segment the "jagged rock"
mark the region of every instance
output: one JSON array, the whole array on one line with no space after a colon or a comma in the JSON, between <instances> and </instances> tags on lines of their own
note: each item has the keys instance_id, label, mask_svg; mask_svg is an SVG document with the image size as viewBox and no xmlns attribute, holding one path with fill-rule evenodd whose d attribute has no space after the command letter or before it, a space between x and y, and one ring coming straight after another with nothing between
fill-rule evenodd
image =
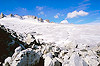
<instances>
[{"instance_id":1,"label":"jagged rock","mask_svg":"<svg viewBox=\"0 0 100 66\"><path fill-rule=\"evenodd\" d=\"M96 66L100 63L99 62L98 60L100 59L96 59L98 58L94 55L95 56L86 56L84 59L89 66Z\"/></svg>"},{"instance_id":2,"label":"jagged rock","mask_svg":"<svg viewBox=\"0 0 100 66\"><path fill-rule=\"evenodd\" d=\"M62 61L62 66L68 66L69 62L69 58L66 54L63 58L64 58L63 63Z\"/></svg>"},{"instance_id":3,"label":"jagged rock","mask_svg":"<svg viewBox=\"0 0 100 66\"><path fill-rule=\"evenodd\" d=\"M53 51L57 52L60 52L62 50L57 46L53 49L56 49Z\"/></svg>"},{"instance_id":4,"label":"jagged rock","mask_svg":"<svg viewBox=\"0 0 100 66\"><path fill-rule=\"evenodd\" d=\"M61 66L61 63L55 58L51 61L53 62L53 66Z\"/></svg>"},{"instance_id":5,"label":"jagged rock","mask_svg":"<svg viewBox=\"0 0 100 66\"><path fill-rule=\"evenodd\" d=\"M17 18L22 18L22 17L16 14L13 16Z\"/></svg>"},{"instance_id":6,"label":"jagged rock","mask_svg":"<svg viewBox=\"0 0 100 66\"><path fill-rule=\"evenodd\" d=\"M29 18L32 18L32 16L30 15L26 16Z\"/></svg>"},{"instance_id":7,"label":"jagged rock","mask_svg":"<svg viewBox=\"0 0 100 66\"><path fill-rule=\"evenodd\" d=\"M47 21L49 24L49 20L48 19L44 20Z\"/></svg>"},{"instance_id":8,"label":"jagged rock","mask_svg":"<svg viewBox=\"0 0 100 66\"><path fill-rule=\"evenodd\" d=\"M48 53L43 55L43 59L44 58L48 57L53 58L53 56L51 52Z\"/></svg>"},{"instance_id":9,"label":"jagged rock","mask_svg":"<svg viewBox=\"0 0 100 66\"><path fill-rule=\"evenodd\" d=\"M38 20L38 17L34 18Z\"/></svg>"},{"instance_id":10,"label":"jagged rock","mask_svg":"<svg viewBox=\"0 0 100 66\"><path fill-rule=\"evenodd\" d=\"M27 66L25 65L30 66L32 66L38 64L40 60L40 56L36 53L34 51L33 52L31 48L27 48L29 49L24 50L17 54L16 55L14 58L13 56L10 60L12 61L7 61L7 59L5 64L4 62L4 65L8 63L6 62L9 62L9 65L12 66Z\"/></svg>"},{"instance_id":11,"label":"jagged rock","mask_svg":"<svg viewBox=\"0 0 100 66\"><path fill-rule=\"evenodd\" d=\"M83 49L79 51L86 52L88 51L86 49Z\"/></svg>"},{"instance_id":12,"label":"jagged rock","mask_svg":"<svg viewBox=\"0 0 100 66\"><path fill-rule=\"evenodd\" d=\"M58 57L58 56L60 52L53 52L54 57Z\"/></svg>"},{"instance_id":13,"label":"jagged rock","mask_svg":"<svg viewBox=\"0 0 100 66\"><path fill-rule=\"evenodd\" d=\"M20 45L19 48L18 46L15 50L15 53L19 53L22 49Z\"/></svg>"},{"instance_id":14,"label":"jagged rock","mask_svg":"<svg viewBox=\"0 0 100 66\"><path fill-rule=\"evenodd\" d=\"M32 36L31 34L27 34L27 36L25 40L25 41L28 45L35 40Z\"/></svg>"},{"instance_id":15,"label":"jagged rock","mask_svg":"<svg viewBox=\"0 0 100 66\"><path fill-rule=\"evenodd\" d=\"M41 22L43 22L43 19L41 18L37 19Z\"/></svg>"},{"instance_id":16,"label":"jagged rock","mask_svg":"<svg viewBox=\"0 0 100 66\"><path fill-rule=\"evenodd\" d=\"M44 66L53 66L53 64L52 59L48 56L47 56L44 61Z\"/></svg>"},{"instance_id":17,"label":"jagged rock","mask_svg":"<svg viewBox=\"0 0 100 66\"><path fill-rule=\"evenodd\" d=\"M100 56L100 51L96 51L97 55Z\"/></svg>"},{"instance_id":18,"label":"jagged rock","mask_svg":"<svg viewBox=\"0 0 100 66\"><path fill-rule=\"evenodd\" d=\"M45 59L44 66L61 66L61 63L55 58L51 59L48 55Z\"/></svg>"},{"instance_id":19,"label":"jagged rock","mask_svg":"<svg viewBox=\"0 0 100 66\"><path fill-rule=\"evenodd\" d=\"M67 40L66 43L65 47L68 49L72 49L76 48L77 44L75 41Z\"/></svg>"},{"instance_id":20,"label":"jagged rock","mask_svg":"<svg viewBox=\"0 0 100 66\"><path fill-rule=\"evenodd\" d=\"M68 51L66 50L62 50L59 55L58 58L59 56L59 58L64 56L64 55L68 53Z\"/></svg>"},{"instance_id":21,"label":"jagged rock","mask_svg":"<svg viewBox=\"0 0 100 66\"><path fill-rule=\"evenodd\" d=\"M52 51L52 47L47 45L43 47L45 48L42 49L43 54L45 54Z\"/></svg>"},{"instance_id":22,"label":"jagged rock","mask_svg":"<svg viewBox=\"0 0 100 66\"><path fill-rule=\"evenodd\" d=\"M36 16L32 16L33 19L36 19Z\"/></svg>"},{"instance_id":23,"label":"jagged rock","mask_svg":"<svg viewBox=\"0 0 100 66\"><path fill-rule=\"evenodd\" d=\"M36 16L34 16L28 15L28 18L31 18L36 19Z\"/></svg>"},{"instance_id":24,"label":"jagged rock","mask_svg":"<svg viewBox=\"0 0 100 66\"><path fill-rule=\"evenodd\" d=\"M10 66L11 62L11 57L9 57L5 59L3 66Z\"/></svg>"},{"instance_id":25,"label":"jagged rock","mask_svg":"<svg viewBox=\"0 0 100 66\"><path fill-rule=\"evenodd\" d=\"M15 38L10 34L13 32L8 31L7 27L6 29L3 25L1 25L0 30L0 44L1 42L0 47L1 50L0 51L1 52L3 53L0 53L0 62L2 62L3 63L5 58L7 58L7 57L12 55L14 51L14 50L18 45L18 43L16 43L20 41L16 41L15 42Z\"/></svg>"},{"instance_id":26,"label":"jagged rock","mask_svg":"<svg viewBox=\"0 0 100 66\"><path fill-rule=\"evenodd\" d=\"M3 18L4 16L3 12L2 14L1 12L0 18Z\"/></svg>"},{"instance_id":27,"label":"jagged rock","mask_svg":"<svg viewBox=\"0 0 100 66\"><path fill-rule=\"evenodd\" d=\"M88 64L80 58L78 54L76 53L72 54L72 55L69 60L70 62L66 65L75 66L84 66L84 65L88 66ZM66 62L66 61L65 60L65 62Z\"/></svg>"},{"instance_id":28,"label":"jagged rock","mask_svg":"<svg viewBox=\"0 0 100 66\"><path fill-rule=\"evenodd\" d=\"M14 17L14 15L12 14L8 15L11 17Z\"/></svg>"},{"instance_id":29,"label":"jagged rock","mask_svg":"<svg viewBox=\"0 0 100 66\"><path fill-rule=\"evenodd\" d=\"M52 22L49 23L56 23L52 21Z\"/></svg>"}]
</instances>

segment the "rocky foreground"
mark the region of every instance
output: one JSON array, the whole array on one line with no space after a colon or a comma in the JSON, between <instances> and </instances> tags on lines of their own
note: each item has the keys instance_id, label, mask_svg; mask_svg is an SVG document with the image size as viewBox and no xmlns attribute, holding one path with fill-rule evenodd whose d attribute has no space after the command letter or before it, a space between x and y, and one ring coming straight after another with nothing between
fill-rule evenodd
<instances>
[{"instance_id":1,"label":"rocky foreground","mask_svg":"<svg viewBox=\"0 0 100 66\"><path fill-rule=\"evenodd\" d=\"M99 25L76 25L70 24L66 25L64 24L46 23L42 23L45 21L42 21L42 22L36 19L30 19L30 17L23 19L12 17L6 17L1 19L0 20L0 57L0 61L1 65L6 66L100 66L100 29L99 31L100 27ZM37 23L34 23L35 22Z\"/></svg>"}]
</instances>

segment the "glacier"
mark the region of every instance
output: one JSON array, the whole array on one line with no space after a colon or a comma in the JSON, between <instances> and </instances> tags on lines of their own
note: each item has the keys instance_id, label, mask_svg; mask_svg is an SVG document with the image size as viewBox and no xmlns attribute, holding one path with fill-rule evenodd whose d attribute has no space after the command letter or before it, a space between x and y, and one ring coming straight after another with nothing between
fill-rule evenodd
<instances>
[{"instance_id":1,"label":"glacier","mask_svg":"<svg viewBox=\"0 0 100 66\"><path fill-rule=\"evenodd\" d=\"M99 66L100 64L100 25L92 24L83 24L79 25L73 24L54 23L50 23L45 20L42 21L44 22L39 21L38 19L34 19L30 17L26 16L18 17L19 16L15 17L6 16L6 17L0 19L0 24L3 25L7 29L13 30L17 35L19 40L25 43L25 45L28 45L28 48L24 47L26 48L23 50L18 50L18 53L15 49L14 55L13 53L12 57L8 57L3 64L4 66L8 63L9 65L14 66L15 63L15 66L25 66L25 64L27 64L28 66L35 65L38 63L40 63L40 61L39 61L41 57L44 59L44 66ZM29 58L27 57L26 56L27 52L31 53L27 55L30 57ZM23 58L20 56L24 54L25 56ZM33 56L35 54L38 56ZM30 59L33 57L35 59ZM16 61L16 59L18 60L19 58L19 61ZM39 45L37 44L38 42L39 44ZM26 60L29 59L28 61ZM18 49L20 49L19 47ZM28 62L26 63L24 62ZM37 42L34 42L35 41ZM30 46L32 47L29 47ZM16 48L17 50L17 47ZM14 57L16 58L13 58Z\"/></svg>"}]
</instances>

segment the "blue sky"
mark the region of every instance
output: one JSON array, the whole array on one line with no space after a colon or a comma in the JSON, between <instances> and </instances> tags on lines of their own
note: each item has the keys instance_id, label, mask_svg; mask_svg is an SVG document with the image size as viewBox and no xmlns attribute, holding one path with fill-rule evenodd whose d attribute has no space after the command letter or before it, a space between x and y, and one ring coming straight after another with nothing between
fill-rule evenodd
<instances>
[{"instance_id":1,"label":"blue sky","mask_svg":"<svg viewBox=\"0 0 100 66\"><path fill-rule=\"evenodd\" d=\"M50 19L48 20L53 21L57 23L60 23L61 21L66 19L69 23L79 24L92 23L96 23L100 22L100 0L0 0L0 12L4 12L2 13L9 15L7 14L13 13L11 14L27 15L36 15L34 16L40 17L44 19Z\"/></svg>"}]
</instances>

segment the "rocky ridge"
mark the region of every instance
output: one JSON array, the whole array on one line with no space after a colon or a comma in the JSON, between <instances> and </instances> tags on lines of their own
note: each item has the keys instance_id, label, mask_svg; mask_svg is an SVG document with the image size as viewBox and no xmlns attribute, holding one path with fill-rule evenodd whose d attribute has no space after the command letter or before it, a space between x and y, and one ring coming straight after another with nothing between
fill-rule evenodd
<instances>
[{"instance_id":1,"label":"rocky ridge","mask_svg":"<svg viewBox=\"0 0 100 66\"><path fill-rule=\"evenodd\" d=\"M16 14L15 15L11 14L9 15L5 15L2 13L1 12L0 19L3 18L7 17L5 18L10 17L15 18L19 18L23 20L23 19L32 18L30 19L35 19L41 22L53 23L55 22L51 22L47 19L43 20L42 18L39 18L35 16L28 15L24 16L20 16Z\"/></svg>"}]
</instances>

